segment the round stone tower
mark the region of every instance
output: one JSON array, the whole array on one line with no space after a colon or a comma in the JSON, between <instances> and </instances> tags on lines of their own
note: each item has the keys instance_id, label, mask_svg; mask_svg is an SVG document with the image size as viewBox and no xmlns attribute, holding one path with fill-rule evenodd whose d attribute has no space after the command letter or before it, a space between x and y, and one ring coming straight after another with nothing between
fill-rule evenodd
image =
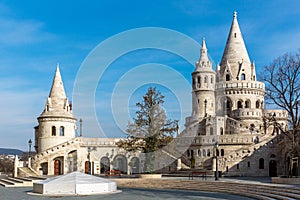
<instances>
[{"instance_id":1,"label":"round stone tower","mask_svg":"<svg viewBox=\"0 0 300 200\"><path fill-rule=\"evenodd\" d=\"M197 116L201 118L208 116L215 116L215 80L216 82L215 76L215 72L212 68L212 62L209 60L205 41L203 38L202 42L202 46L200 52L200 56L199 61L196 62L196 66L195 70L192 74L193 94L193 101L192 116Z\"/></svg>"},{"instance_id":2,"label":"round stone tower","mask_svg":"<svg viewBox=\"0 0 300 200\"><path fill-rule=\"evenodd\" d=\"M251 63L248 54L239 26L236 12L234 12L233 20L221 62L217 69L217 73L216 94L217 98L216 100L217 106L216 110L218 115L226 115L236 119L242 120L249 125L248 127L257 125L255 123L261 120L265 93L264 83L257 81L254 63Z\"/></svg>"},{"instance_id":3,"label":"round stone tower","mask_svg":"<svg viewBox=\"0 0 300 200\"><path fill-rule=\"evenodd\" d=\"M41 115L37 118L39 125L35 129L35 145L37 153L40 153L59 144L63 143L75 137L76 129L76 119L73 115L72 110L72 105L68 101L64 88L59 68L59 66L57 66L51 90L46 102L45 108Z\"/></svg>"}]
</instances>

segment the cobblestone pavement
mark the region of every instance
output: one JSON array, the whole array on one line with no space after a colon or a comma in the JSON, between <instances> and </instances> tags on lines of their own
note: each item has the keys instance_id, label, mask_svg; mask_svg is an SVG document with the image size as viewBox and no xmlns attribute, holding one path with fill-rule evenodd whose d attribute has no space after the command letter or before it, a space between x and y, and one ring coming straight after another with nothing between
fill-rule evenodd
<instances>
[{"instance_id":1,"label":"cobblestone pavement","mask_svg":"<svg viewBox=\"0 0 300 200\"><path fill-rule=\"evenodd\" d=\"M123 191L121 193L113 194L102 195L88 196L84 196L54 197L37 196L26 194L32 190L32 187L12 188L6 188L0 186L0 199L3 200L53 200L51 199L70 200L76 199L85 200L139 200L162 199L173 200L177 199L192 200L197 200L201 199L206 200L223 200L227 199L234 200L251 200L251 198L227 194L206 192L193 191L179 190L171 190L149 189L137 189L119 188Z\"/></svg>"}]
</instances>

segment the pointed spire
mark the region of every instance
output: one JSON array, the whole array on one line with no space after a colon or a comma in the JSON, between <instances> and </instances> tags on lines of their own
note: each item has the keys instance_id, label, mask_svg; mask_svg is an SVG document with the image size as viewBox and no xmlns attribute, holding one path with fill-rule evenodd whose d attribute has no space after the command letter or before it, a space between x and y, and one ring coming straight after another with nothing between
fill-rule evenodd
<instances>
[{"instance_id":1,"label":"pointed spire","mask_svg":"<svg viewBox=\"0 0 300 200\"><path fill-rule=\"evenodd\" d=\"M66 94L64 88L61 76L59 68L59 64L57 64L56 69L55 75L53 81L51 89L49 96L51 98L66 98Z\"/></svg>"},{"instance_id":2,"label":"pointed spire","mask_svg":"<svg viewBox=\"0 0 300 200\"><path fill-rule=\"evenodd\" d=\"M200 52L200 57L197 63L196 62L196 67L195 71L199 71L204 69L207 70L212 70L212 65L211 61L210 61L208 56L206 44L205 39L204 37L202 40L202 46Z\"/></svg>"},{"instance_id":3,"label":"pointed spire","mask_svg":"<svg viewBox=\"0 0 300 200\"><path fill-rule=\"evenodd\" d=\"M248 65L250 65L250 61L246 47L240 29L237 18L237 12L234 12L233 17L233 19L231 27L226 44L226 45L221 62L221 67L225 67L223 66L228 62L231 66L232 67L237 69L232 69L233 72L235 72L234 76L237 76L239 65L242 63Z\"/></svg>"},{"instance_id":4,"label":"pointed spire","mask_svg":"<svg viewBox=\"0 0 300 200\"><path fill-rule=\"evenodd\" d=\"M205 39L204 37L202 40L202 46L201 50L200 57L199 61L207 61L205 62L209 61L207 53L207 49Z\"/></svg>"}]
</instances>

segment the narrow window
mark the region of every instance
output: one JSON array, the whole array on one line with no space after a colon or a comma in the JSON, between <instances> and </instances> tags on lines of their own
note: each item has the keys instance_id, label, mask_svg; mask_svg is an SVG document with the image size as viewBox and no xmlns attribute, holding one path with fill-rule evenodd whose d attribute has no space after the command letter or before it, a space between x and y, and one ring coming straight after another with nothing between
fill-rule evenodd
<instances>
[{"instance_id":1,"label":"narrow window","mask_svg":"<svg viewBox=\"0 0 300 200\"><path fill-rule=\"evenodd\" d=\"M234 33L234 37L235 39L237 35L235 34L237 33Z\"/></svg>"},{"instance_id":2,"label":"narrow window","mask_svg":"<svg viewBox=\"0 0 300 200\"><path fill-rule=\"evenodd\" d=\"M247 162L248 168L250 168L250 161Z\"/></svg>"},{"instance_id":3,"label":"narrow window","mask_svg":"<svg viewBox=\"0 0 300 200\"><path fill-rule=\"evenodd\" d=\"M206 156L206 152L207 151L203 150L203 154L201 155Z\"/></svg>"},{"instance_id":4,"label":"narrow window","mask_svg":"<svg viewBox=\"0 0 300 200\"><path fill-rule=\"evenodd\" d=\"M224 156L225 152L224 154L224 149L221 149L221 156Z\"/></svg>"},{"instance_id":5,"label":"narrow window","mask_svg":"<svg viewBox=\"0 0 300 200\"><path fill-rule=\"evenodd\" d=\"M242 102L240 101L238 101L238 109L242 108Z\"/></svg>"},{"instance_id":6,"label":"narrow window","mask_svg":"<svg viewBox=\"0 0 300 200\"><path fill-rule=\"evenodd\" d=\"M56 136L56 127L54 126L52 126L52 136Z\"/></svg>"},{"instance_id":7,"label":"narrow window","mask_svg":"<svg viewBox=\"0 0 300 200\"><path fill-rule=\"evenodd\" d=\"M239 164L235 165L237 166L237 170L239 170Z\"/></svg>"},{"instance_id":8,"label":"narrow window","mask_svg":"<svg viewBox=\"0 0 300 200\"><path fill-rule=\"evenodd\" d=\"M60 136L64 136L64 127L62 125L60 128Z\"/></svg>"},{"instance_id":9,"label":"narrow window","mask_svg":"<svg viewBox=\"0 0 300 200\"><path fill-rule=\"evenodd\" d=\"M210 157L210 149L208 149L207 152L207 157Z\"/></svg>"},{"instance_id":10,"label":"narrow window","mask_svg":"<svg viewBox=\"0 0 300 200\"><path fill-rule=\"evenodd\" d=\"M211 126L210 131L210 135L213 135L213 128Z\"/></svg>"},{"instance_id":11,"label":"narrow window","mask_svg":"<svg viewBox=\"0 0 300 200\"><path fill-rule=\"evenodd\" d=\"M245 74L243 72L241 75L241 80L245 80L246 78Z\"/></svg>"},{"instance_id":12,"label":"narrow window","mask_svg":"<svg viewBox=\"0 0 300 200\"><path fill-rule=\"evenodd\" d=\"M220 130L220 135L223 135L223 127L221 127Z\"/></svg>"},{"instance_id":13,"label":"narrow window","mask_svg":"<svg viewBox=\"0 0 300 200\"><path fill-rule=\"evenodd\" d=\"M207 83L207 76L205 76L204 79L204 83Z\"/></svg>"},{"instance_id":14,"label":"narrow window","mask_svg":"<svg viewBox=\"0 0 300 200\"><path fill-rule=\"evenodd\" d=\"M216 155L219 156L219 149L216 149Z\"/></svg>"},{"instance_id":15,"label":"narrow window","mask_svg":"<svg viewBox=\"0 0 300 200\"><path fill-rule=\"evenodd\" d=\"M228 74L226 74L226 81L230 81L230 75Z\"/></svg>"},{"instance_id":16,"label":"narrow window","mask_svg":"<svg viewBox=\"0 0 300 200\"><path fill-rule=\"evenodd\" d=\"M259 108L260 106L260 102L258 101L256 101L256 108Z\"/></svg>"},{"instance_id":17,"label":"narrow window","mask_svg":"<svg viewBox=\"0 0 300 200\"><path fill-rule=\"evenodd\" d=\"M213 85L213 77L211 75L211 82Z\"/></svg>"},{"instance_id":18,"label":"narrow window","mask_svg":"<svg viewBox=\"0 0 300 200\"><path fill-rule=\"evenodd\" d=\"M261 158L259 160L259 169L264 169L264 160L265 159Z\"/></svg>"},{"instance_id":19,"label":"narrow window","mask_svg":"<svg viewBox=\"0 0 300 200\"><path fill-rule=\"evenodd\" d=\"M201 157L201 150L199 148L198 152L198 156Z\"/></svg>"}]
</instances>

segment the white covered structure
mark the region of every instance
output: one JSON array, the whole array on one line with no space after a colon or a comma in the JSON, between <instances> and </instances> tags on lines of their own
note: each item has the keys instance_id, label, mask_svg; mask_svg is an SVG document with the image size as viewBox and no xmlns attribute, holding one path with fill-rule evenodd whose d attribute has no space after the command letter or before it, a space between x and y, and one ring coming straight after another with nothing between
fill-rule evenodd
<instances>
[{"instance_id":1,"label":"white covered structure","mask_svg":"<svg viewBox=\"0 0 300 200\"><path fill-rule=\"evenodd\" d=\"M34 183L33 188L33 193L36 193L49 196L56 195L92 195L118 192L116 182L106 179L86 174L79 172L73 172L66 175L57 176L40 182Z\"/></svg>"}]
</instances>

